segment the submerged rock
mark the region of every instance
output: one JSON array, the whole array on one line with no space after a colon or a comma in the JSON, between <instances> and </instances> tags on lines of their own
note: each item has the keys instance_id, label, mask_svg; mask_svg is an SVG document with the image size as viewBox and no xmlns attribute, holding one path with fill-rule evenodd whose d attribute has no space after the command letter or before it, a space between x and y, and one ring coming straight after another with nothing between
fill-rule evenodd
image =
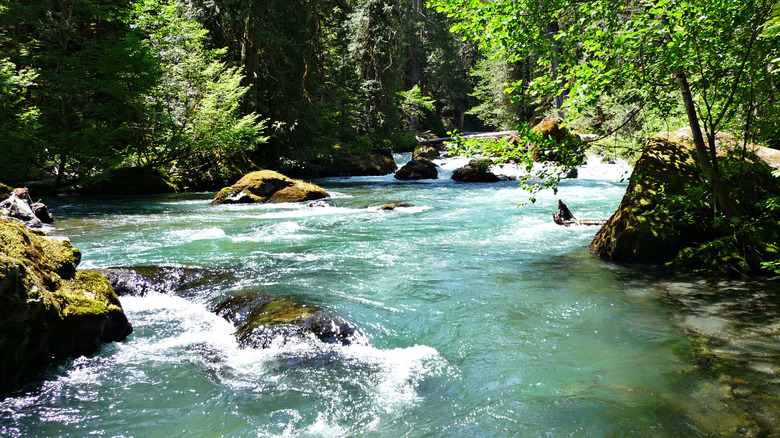
<instances>
[{"instance_id":1,"label":"submerged rock","mask_svg":"<svg viewBox=\"0 0 780 438\"><path fill-rule=\"evenodd\" d=\"M396 209L397 208L404 208L413 207L413 204L405 203L392 203L388 204L380 205L379 209L385 211L391 211Z\"/></svg>"},{"instance_id":2,"label":"submerged rock","mask_svg":"<svg viewBox=\"0 0 780 438\"><path fill-rule=\"evenodd\" d=\"M107 277L118 296L144 296L150 293L175 294L183 294L191 290L223 283L236 281L235 275L232 271L212 268L149 266L137 266L133 267L118 267L93 270Z\"/></svg>"},{"instance_id":3,"label":"submerged rock","mask_svg":"<svg viewBox=\"0 0 780 438\"><path fill-rule=\"evenodd\" d=\"M328 192L313 184L289 178L277 172L269 170L263 170L250 173L246 175L233 185L222 189L210 203L215 204L254 203L274 203L310 201L329 197Z\"/></svg>"},{"instance_id":4,"label":"submerged rock","mask_svg":"<svg viewBox=\"0 0 780 438\"><path fill-rule=\"evenodd\" d=\"M261 293L245 293L230 297L215 307L214 312L236 326L236 336L241 346L251 348L267 348L276 342L284 343L295 340L307 340L315 337L323 342L345 345L368 343L364 335L353 325L323 309L303 303L292 298L266 295Z\"/></svg>"},{"instance_id":5,"label":"submerged rock","mask_svg":"<svg viewBox=\"0 0 780 438\"><path fill-rule=\"evenodd\" d=\"M491 161L486 159L473 159L465 166L455 171L451 177L454 181L463 182L486 182L490 183L499 181L499 177L490 171Z\"/></svg>"},{"instance_id":6,"label":"submerged rock","mask_svg":"<svg viewBox=\"0 0 780 438\"><path fill-rule=\"evenodd\" d=\"M61 358L94 353L102 343L123 340L133 331L124 314L117 296L106 278L96 272L76 272L81 254L68 241L47 238L42 232L32 232L19 223L0 218L0 393L11 389L23 379L29 377L40 367Z\"/></svg>"},{"instance_id":7,"label":"submerged rock","mask_svg":"<svg viewBox=\"0 0 780 438\"><path fill-rule=\"evenodd\" d=\"M404 180L437 179L438 177L438 166L429 160L419 157L410 161L395 173L395 179Z\"/></svg>"}]
</instances>

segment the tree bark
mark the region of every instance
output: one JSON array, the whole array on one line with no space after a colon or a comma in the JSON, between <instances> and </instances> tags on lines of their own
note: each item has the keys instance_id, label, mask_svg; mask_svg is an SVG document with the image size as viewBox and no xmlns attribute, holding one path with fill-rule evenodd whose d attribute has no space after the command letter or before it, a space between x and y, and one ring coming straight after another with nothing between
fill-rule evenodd
<instances>
[{"instance_id":1,"label":"tree bark","mask_svg":"<svg viewBox=\"0 0 780 438\"><path fill-rule=\"evenodd\" d=\"M702 134L697 112L688 81L687 77L684 71L678 70L675 74L680 91L691 128L698 161L702 168L705 176L713 191L717 202L726 216L730 218L741 217L742 215L739 208L732 198L728 189L722 181L708 154L708 149Z\"/></svg>"}]
</instances>

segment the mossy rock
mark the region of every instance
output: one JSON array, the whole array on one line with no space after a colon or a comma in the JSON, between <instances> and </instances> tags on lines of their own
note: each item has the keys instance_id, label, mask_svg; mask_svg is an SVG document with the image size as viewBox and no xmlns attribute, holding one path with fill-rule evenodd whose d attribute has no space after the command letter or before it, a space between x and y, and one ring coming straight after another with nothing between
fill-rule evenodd
<instances>
[{"instance_id":1,"label":"mossy rock","mask_svg":"<svg viewBox=\"0 0 780 438\"><path fill-rule=\"evenodd\" d=\"M0 183L0 200L4 200L5 199L10 195L13 190L13 187Z\"/></svg>"},{"instance_id":2,"label":"mossy rock","mask_svg":"<svg viewBox=\"0 0 780 438\"><path fill-rule=\"evenodd\" d=\"M556 143L560 144L573 139L573 135L565 128L563 119L559 116L551 115L546 117L539 123L532 128L532 132L543 135L545 137L551 139Z\"/></svg>"},{"instance_id":3,"label":"mossy rock","mask_svg":"<svg viewBox=\"0 0 780 438\"><path fill-rule=\"evenodd\" d=\"M101 343L125 339L132 331L115 293L105 277L96 273L75 272L80 259L80 252L71 245L69 241L49 239L39 233L33 233L17 222L0 219L0 392L8 391L43 365L57 359L96 352Z\"/></svg>"},{"instance_id":4,"label":"mossy rock","mask_svg":"<svg viewBox=\"0 0 780 438\"><path fill-rule=\"evenodd\" d=\"M289 297L273 296L260 293L245 293L230 297L217 306L214 312L236 326L236 336L241 347L258 348L267 348L275 342L304 341L313 337L327 343L338 343L344 345L356 343L365 343L365 337L355 326L332 314L316 306L310 305Z\"/></svg>"},{"instance_id":5,"label":"mossy rock","mask_svg":"<svg viewBox=\"0 0 780 438\"><path fill-rule=\"evenodd\" d=\"M328 193L323 189L313 184L287 177L277 172L269 170L263 170L247 174L233 185L222 189L212 200L212 204L261 203L278 203L310 201L329 197Z\"/></svg>"},{"instance_id":6,"label":"mossy rock","mask_svg":"<svg viewBox=\"0 0 780 438\"><path fill-rule=\"evenodd\" d=\"M413 157L420 157L425 158L430 160L438 158L440 153L436 147L428 145L418 145L414 151Z\"/></svg>"},{"instance_id":7,"label":"mossy rock","mask_svg":"<svg viewBox=\"0 0 780 438\"><path fill-rule=\"evenodd\" d=\"M648 140L631 176L626 192L616 212L599 231L590 245L590 251L604 259L619 262L665 263L672 261L669 266L688 271L715 273L745 273L758 270L762 260L776 259L777 249L775 243L780 234L776 223L762 219L754 225L743 230L734 230L726 226L716 226L713 217L708 185L702 175L689 127L676 131L656 134ZM780 186L772 175L770 166L753 152L743 156L731 149L740 146L727 136L718 134L715 139L719 150L721 171L729 177L723 182L733 188L732 195L748 218L763 214L758 207L763 199L780 196Z\"/></svg>"},{"instance_id":8,"label":"mossy rock","mask_svg":"<svg viewBox=\"0 0 780 438\"><path fill-rule=\"evenodd\" d=\"M126 168L115 169L110 172L107 178L86 186L81 191L82 193L100 195L145 195L167 193L174 193L178 191L178 187L174 184L169 176L158 170L144 167L128 167Z\"/></svg>"},{"instance_id":9,"label":"mossy rock","mask_svg":"<svg viewBox=\"0 0 780 438\"><path fill-rule=\"evenodd\" d=\"M692 146L686 143L674 141L665 136L657 135L649 139L642 154L636 164L624 196L617 210L599 231L590 245L591 252L606 260L621 262L639 262L662 263L674 257L679 250L695 242L708 240L707 236L703 236L699 227L679 223L656 208L663 195L684 195L686 186L699 181L700 173L695 157L695 151Z\"/></svg>"}]
</instances>

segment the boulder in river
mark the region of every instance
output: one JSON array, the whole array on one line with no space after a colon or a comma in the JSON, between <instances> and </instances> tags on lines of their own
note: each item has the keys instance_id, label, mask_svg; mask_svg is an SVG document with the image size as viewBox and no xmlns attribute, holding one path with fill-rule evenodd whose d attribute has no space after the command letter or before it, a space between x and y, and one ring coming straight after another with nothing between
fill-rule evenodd
<instances>
[{"instance_id":1,"label":"boulder in river","mask_svg":"<svg viewBox=\"0 0 780 438\"><path fill-rule=\"evenodd\" d=\"M227 282L234 282L236 278L233 271L213 268L189 267L143 266L117 267L93 270L107 277L118 296L144 296L150 293L172 294L181 295L205 288L211 288L215 285Z\"/></svg>"},{"instance_id":2,"label":"boulder in river","mask_svg":"<svg viewBox=\"0 0 780 438\"><path fill-rule=\"evenodd\" d=\"M440 153L439 149L431 145L423 145L421 144L416 147L413 153L413 158L420 157L431 160L439 157Z\"/></svg>"},{"instance_id":3,"label":"boulder in river","mask_svg":"<svg viewBox=\"0 0 780 438\"><path fill-rule=\"evenodd\" d=\"M69 241L49 238L43 232L26 229L21 223L0 218L0 392L7 391L45 365L57 359L94 353L102 343L123 340L132 332L132 328L124 314L117 296L106 278L95 272L76 272L81 254Z\"/></svg>"},{"instance_id":4,"label":"boulder in river","mask_svg":"<svg viewBox=\"0 0 780 438\"><path fill-rule=\"evenodd\" d=\"M246 348L267 348L276 342L285 343L289 341L310 339L314 336L322 342L346 345L367 343L365 336L353 325L327 311L315 306L309 305L288 297L273 296L260 293L246 293L233 296L220 303L213 311L236 326L236 336L240 345Z\"/></svg>"},{"instance_id":5,"label":"boulder in river","mask_svg":"<svg viewBox=\"0 0 780 438\"><path fill-rule=\"evenodd\" d=\"M387 211L391 211L396 209L399 208L406 208L413 207L413 204L405 203L392 203L388 204L384 204L379 207L379 210Z\"/></svg>"},{"instance_id":6,"label":"boulder in river","mask_svg":"<svg viewBox=\"0 0 780 438\"><path fill-rule=\"evenodd\" d=\"M744 273L747 268L759 265L762 258L779 258L776 243L779 231L776 223L764 224L758 234L737 236L732 229L718 229L714 224L709 197L691 198L697 193L708 193L708 187L702 178L695 149L684 129L674 132L657 134L649 139L642 154L636 164L625 194L617 210L596 235L590 246L590 251L604 259L619 262L665 263L677 258L677 265L688 272L706 270L719 266L719 272L736 271ZM733 196L745 212L754 215L759 213L755 210L761 199L780 196L780 187L771 175L771 168L755 154L749 154L741 164L745 171L739 179L725 182L735 188ZM724 156L728 147L724 143Z\"/></svg>"},{"instance_id":7,"label":"boulder in river","mask_svg":"<svg viewBox=\"0 0 780 438\"><path fill-rule=\"evenodd\" d=\"M222 189L212 200L212 204L263 203L301 202L315 200L329 197L328 193L316 185L299 180L295 180L272 170L263 170L247 174L233 185Z\"/></svg>"},{"instance_id":8,"label":"boulder in river","mask_svg":"<svg viewBox=\"0 0 780 438\"><path fill-rule=\"evenodd\" d=\"M472 159L467 165L455 171L451 177L454 181L465 182L486 182L490 183L499 181L499 178L494 173L490 171L491 161L486 159Z\"/></svg>"},{"instance_id":9,"label":"boulder in river","mask_svg":"<svg viewBox=\"0 0 780 438\"><path fill-rule=\"evenodd\" d=\"M427 159L418 157L410 161L395 173L395 179L404 180L438 179L438 174L437 165Z\"/></svg>"},{"instance_id":10,"label":"boulder in river","mask_svg":"<svg viewBox=\"0 0 780 438\"><path fill-rule=\"evenodd\" d=\"M579 139L570 133L563 123L563 119L555 115L551 115L546 117L538 124L532 128L532 132L540 135L558 145L569 145L572 147L583 144ZM557 151L545 149L535 145L533 152L533 157L534 161L558 162L567 162L572 165L580 165L584 160L585 156L583 150L574 150L571 154L571 158L564 159Z\"/></svg>"},{"instance_id":11,"label":"boulder in river","mask_svg":"<svg viewBox=\"0 0 780 438\"><path fill-rule=\"evenodd\" d=\"M48 209L43 203L37 202L32 202L27 188L18 188L13 190L9 193L7 198L0 202L0 216L19 220L27 226L31 228L40 228L43 223L53 223L53 218Z\"/></svg>"}]
</instances>

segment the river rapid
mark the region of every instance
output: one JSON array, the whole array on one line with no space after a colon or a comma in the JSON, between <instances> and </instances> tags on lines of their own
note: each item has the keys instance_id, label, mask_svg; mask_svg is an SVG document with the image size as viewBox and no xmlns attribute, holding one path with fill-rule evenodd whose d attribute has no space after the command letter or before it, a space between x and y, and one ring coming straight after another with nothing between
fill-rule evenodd
<instances>
[{"instance_id":1,"label":"river rapid","mask_svg":"<svg viewBox=\"0 0 780 438\"><path fill-rule=\"evenodd\" d=\"M614 212L625 191L628 165L591 162L580 170L580 178L562 181L557 195L544 191L535 204L517 207L528 195L513 181L485 184L454 183L448 176L462 161L441 161L440 180L401 183L390 176L315 180L332 195L334 206L308 207L302 204L211 206L212 193L120 198L65 198L49 201L57 218L56 233L68 236L83 253L81 268L164 266L201 270L202 278L180 294L153 292L144 297L121 297L122 305L135 330L125 342L105 345L95 356L72 359L46 370L41 379L0 402L0 436L35 437L133 436L137 437L426 436L490 437L545 436L705 436L703 426L727 410L715 376L688 372L697 365L674 305L663 299L666 282L645 267L621 267L601 261L586 251L597 227L554 225L551 218L561 198L579 218L606 219ZM368 339L368 344L344 346L316 342L278 343L267 349L239 349L232 325L211 312L215 305L232 294L254 291L289 296L323 307L356 325ZM380 204L407 202L414 206L383 211Z\"/></svg>"}]
</instances>

